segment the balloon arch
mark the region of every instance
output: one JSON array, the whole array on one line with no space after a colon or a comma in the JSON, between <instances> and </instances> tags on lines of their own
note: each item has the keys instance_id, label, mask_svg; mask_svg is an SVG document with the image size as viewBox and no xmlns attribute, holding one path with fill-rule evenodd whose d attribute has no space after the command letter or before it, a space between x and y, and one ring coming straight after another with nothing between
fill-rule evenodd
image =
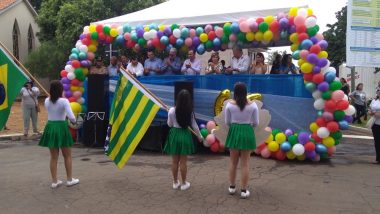
<instances>
[{"instance_id":1,"label":"balloon arch","mask_svg":"<svg viewBox=\"0 0 380 214\"><path fill-rule=\"evenodd\" d=\"M136 52L149 48L159 51L167 51L174 46L184 52L192 48L199 54L214 50L224 50L235 45L247 47L257 47L261 44L265 46L277 41L287 39L291 42L292 57L296 60L303 74L306 89L311 92L315 100L314 107L318 112L317 119L309 126L310 132L306 131L295 132L289 129L283 132L277 129L273 129L266 142L259 145L255 152L265 158L273 157L280 160L291 159L319 161L333 155L342 136L341 130L345 130L352 121L352 116L355 112L355 108L349 104L347 96L340 90L342 85L336 75L335 69L330 67L327 50L328 44L319 30L316 17L311 8L291 8L287 14L281 13L276 16L271 16L252 18L241 18L238 22L192 27L180 26L176 24L170 25L157 25L153 23L147 26L111 25L92 24L84 27L83 32L72 51L66 66L61 72L62 81L64 88L64 96L69 99L72 108L75 113L86 112L85 99L81 96L84 91L83 84L95 55L98 44L111 44L132 49Z\"/></svg>"}]
</instances>

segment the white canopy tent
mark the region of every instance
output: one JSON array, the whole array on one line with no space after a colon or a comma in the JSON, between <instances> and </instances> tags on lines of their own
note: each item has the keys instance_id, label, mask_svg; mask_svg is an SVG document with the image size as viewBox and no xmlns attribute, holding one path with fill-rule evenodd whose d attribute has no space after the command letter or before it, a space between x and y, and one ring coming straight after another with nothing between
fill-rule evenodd
<instances>
[{"instance_id":1,"label":"white canopy tent","mask_svg":"<svg viewBox=\"0 0 380 214\"><path fill-rule=\"evenodd\" d=\"M274 16L281 12L288 12L291 7L307 7L306 0L233 0L229 1L225 0L170 0L152 7L128 14L96 22L96 24L119 24L119 25L127 23L133 26L140 25L148 25L154 23L159 25L162 24L168 25L175 24L190 26L198 25L215 24L238 21L242 17L248 18L251 17L264 17L270 15Z\"/></svg>"}]
</instances>

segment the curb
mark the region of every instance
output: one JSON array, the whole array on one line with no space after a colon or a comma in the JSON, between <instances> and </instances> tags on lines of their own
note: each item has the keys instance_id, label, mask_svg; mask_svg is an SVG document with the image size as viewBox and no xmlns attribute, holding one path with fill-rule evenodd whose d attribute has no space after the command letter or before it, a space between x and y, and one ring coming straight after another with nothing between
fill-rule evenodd
<instances>
[{"instance_id":1,"label":"curb","mask_svg":"<svg viewBox=\"0 0 380 214\"><path fill-rule=\"evenodd\" d=\"M369 134L372 135L372 131L366 128L358 127L351 125L349 125L349 130L357 131L367 133L365 134Z\"/></svg>"},{"instance_id":2,"label":"curb","mask_svg":"<svg viewBox=\"0 0 380 214\"><path fill-rule=\"evenodd\" d=\"M30 135L26 137L22 134L19 133L15 134L10 134L4 135L0 135L0 141L11 141L28 140L35 140L40 138L42 136L38 135Z\"/></svg>"}]
</instances>

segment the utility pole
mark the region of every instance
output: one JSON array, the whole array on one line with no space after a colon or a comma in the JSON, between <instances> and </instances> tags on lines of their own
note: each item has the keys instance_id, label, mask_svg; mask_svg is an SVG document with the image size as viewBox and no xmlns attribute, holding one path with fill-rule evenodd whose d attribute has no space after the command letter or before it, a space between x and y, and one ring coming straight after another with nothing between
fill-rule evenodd
<instances>
[{"instance_id":1,"label":"utility pole","mask_svg":"<svg viewBox=\"0 0 380 214\"><path fill-rule=\"evenodd\" d=\"M351 66L353 67L350 67L351 71L351 90L352 92L355 91L356 87L355 89L355 80L356 76L355 71L355 66Z\"/></svg>"}]
</instances>

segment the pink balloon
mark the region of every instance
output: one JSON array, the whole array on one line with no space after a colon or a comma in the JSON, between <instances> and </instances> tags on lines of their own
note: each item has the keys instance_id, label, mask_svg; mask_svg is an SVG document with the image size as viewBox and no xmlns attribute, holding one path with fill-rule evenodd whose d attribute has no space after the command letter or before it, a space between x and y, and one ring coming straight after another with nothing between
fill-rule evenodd
<instances>
[{"instance_id":1,"label":"pink balloon","mask_svg":"<svg viewBox=\"0 0 380 214\"><path fill-rule=\"evenodd\" d=\"M333 146L327 149L329 150L327 151L329 156L331 156L336 152L336 148L337 147Z\"/></svg>"},{"instance_id":2,"label":"pink balloon","mask_svg":"<svg viewBox=\"0 0 380 214\"><path fill-rule=\"evenodd\" d=\"M215 144L216 139L214 134L210 134L208 135L207 135L206 139L207 143L211 146L214 142Z\"/></svg>"},{"instance_id":3,"label":"pink balloon","mask_svg":"<svg viewBox=\"0 0 380 214\"><path fill-rule=\"evenodd\" d=\"M305 50L302 50L300 53L300 57L305 60L307 60L307 56L309 55L309 51Z\"/></svg>"},{"instance_id":4,"label":"pink balloon","mask_svg":"<svg viewBox=\"0 0 380 214\"><path fill-rule=\"evenodd\" d=\"M214 121L208 121L206 126L210 134L211 132L212 131L210 130L215 129L216 125Z\"/></svg>"},{"instance_id":5,"label":"pink balloon","mask_svg":"<svg viewBox=\"0 0 380 214\"><path fill-rule=\"evenodd\" d=\"M210 31L214 30L213 29L212 25L209 24L205 26L205 31L207 35Z\"/></svg>"},{"instance_id":6,"label":"pink balloon","mask_svg":"<svg viewBox=\"0 0 380 214\"><path fill-rule=\"evenodd\" d=\"M285 160L286 158L286 153L280 150L275 153L276 159L281 160Z\"/></svg>"},{"instance_id":7,"label":"pink balloon","mask_svg":"<svg viewBox=\"0 0 380 214\"><path fill-rule=\"evenodd\" d=\"M153 46L152 40L148 40L147 42L147 46L148 48L152 48Z\"/></svg>"},{"instance_id":8,"label":"pink balloon","mask_svg":"<svg viewBox=\"0 0 380 214\"><path fill-rule=\"evenodd\" d=\"M79 91L75 91L73 94L73 97L77 99L79 99L82 95L83 94Z\"/></svg>"},{"instance_id":9,"label":"pink balloon","mask_svg":"<svg viewBox=\"0 0 380 214\"><path fill-rule=\"evenodd\" d=\"M246 33L250 31L250 29L247 21L242 21L239 25L240 31Z\"/></svg>"},{"instance_id":10,"label":"pink balloon","mask_svg":"<svg viewBox=\"0 0 380 214\"><path fill-rule=\"evenodd\" d=\"M215 30L215 32L218 38L222 38L224 34L223 29L219 27Z\"/></svg>"},{"instance_id":11,"label":"pink balloon","mask_svg":"<svg viewBox=\"0 0 380 214\"><path fill-rule=\"evenodd\" d=\"M257 32L258 30L258 23L257 25L256 21L255 21L251 23L249 23L250 30L253 32Z\"/></svg>"},{"instance_id":12,"label":"pink balloon","mask_svg":"<svg viewBox=\"0 0 380 214\"><path fill-rule=\"evenodd\" d=\"M305 24L305 17L301 16L296 16L294 19L294 24L297 26L301 26Z\"/></svg>"},{"instance_id":13,"label":"pink balloon","mask_svg":"<svg viewBox=\"0 0 380 214\"><path fill-rule=\"evenodd\" d=\"M266 148L264 148L261 152L261 156L264 158L269 158L271 156L271 152Z\"/></svg>"},{"instance_id":14,"label":"pink balloon","mask_svg":"<svg viewBox=\"0 0 380 214\"><path fill-rule=\"evenodd\" d=\"M239 18L238 22L239 24L247 20L246 18L242 17L240 18Z\"/></svg>"},{"instance_id":15,"label":"pink balloon","mask_svg":"<svg viewBox=\"0 0 380 214\"><path fill-rule=\"evenodd\" d=\"M124 39L127 41L131 40L131 36L130 33L125 33L124 35Z\"/></svg>"},{"instance_id":16,"label":"pink balloon","mask_svg":"<svg viewBox=\"0 0 380 214\"><path fill-rule=\"evenodd\" d=\"M190 29L189 34L190 37L192 38L196 36L196 30L194 29Z\"/></svg>"},{"instance_id":17,"label":"pink balloon","mask_svg":"<svg viewBox=\"0 0 380 214\"><path fill-rule=\"evenodd\" d=\"M92 61L95 57L95 54L92 52L88 52L87 54L87 58Z\"/></svg>"},{"instance_id":18,"label":"pink balloon","mask_svg":"<svg viewBox=\"0 0 380 214\"><path fill-rule=\"evenodd\" d=\"M235 42L237 39L236 35L235 34L231 34L229 37L229 39L231 42Z\"/></svg>"},{"instance_id":19,"label":"pink balloon","mask_svg":"<svg viewBox=\"0 0 380 214\"><path fill-rule=\"evenodd\" d=\"M324 39L324 36L321 34L323 33L318 33L314 36L320 41Z\"/></svg>"},{"instance_id":20,"label":"pink balloon","mask_svg":"<svg viewBox=\"0 0 380 214\"><path fill-rule=\"evenodd\" d=\"M327 121L332 121L334 118L333 114L331 112L325 111L325 113L324 111L322 115L323 119L325 119Z\"/></svg>"},{"instance_id":21,"label":"pink balloon","mask_svg":"<svg viewBox=\"0 0 380 214\"><path fill-rule=\"evenodd\" d=\"M281 20L279 19L284 18L286 17L285 13L281 12L277 15L277 20Z\"/></svg>"},{"instance_id":22,"label":"pink balloon","mask_svg":"<svg viewBox=\"0 0 380 214\"><path fill-rule=\"evenodd\" d=\"M343 99L345 94L344 93L342 90L337 90L333 92L332 95L332 99L336 101L344 100Z\"/></svg>"},{"instance_id":23,"label":"pink balloon","mask_svg":"<svg viewBox=\"0 0 380 214\"><path fill-rule=\"evenodd\" d=\"M272 132L272 128L271 127L267 127L263 130L270 132Z\"/></svg>"},{"instance_id":24,"label":"pink balloon","mask_svg":"<svg viewBox=\"0 0 380 214\"><path fill-rule=\"evenodd\" d=\"M190 38L186 38L185 40L185 44L187 47L191 47L192 45L192 39Z\"/></svg>"}]
</instances>

